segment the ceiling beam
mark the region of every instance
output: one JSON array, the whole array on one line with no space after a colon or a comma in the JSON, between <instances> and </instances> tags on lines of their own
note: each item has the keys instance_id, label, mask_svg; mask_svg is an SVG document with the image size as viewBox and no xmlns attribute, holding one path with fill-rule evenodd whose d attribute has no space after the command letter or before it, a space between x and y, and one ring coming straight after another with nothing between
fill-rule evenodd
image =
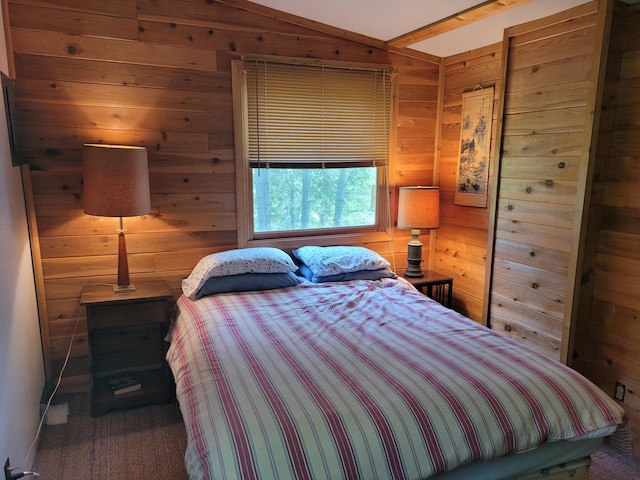
<instances>
[{"instance_id":1,"label":"ceiling beam","mask_svg":"<svg viewBox=\"0 0 640 480\"><path fill-rule=\"evenodd\" d=\"M390 40L386 43L391 47L398 48L404 48L419 42L456 29L474 22L505 11L511 8L523 5L532 0L488 0L453 15Z\"/></svg>"}]
</instances>

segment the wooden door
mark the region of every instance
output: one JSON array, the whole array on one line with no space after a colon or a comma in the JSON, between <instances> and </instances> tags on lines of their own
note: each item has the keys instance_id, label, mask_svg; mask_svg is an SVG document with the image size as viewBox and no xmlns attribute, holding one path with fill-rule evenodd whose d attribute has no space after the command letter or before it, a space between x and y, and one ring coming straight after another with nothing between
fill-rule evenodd
<instances>
[{"instance_id":1,"label":"wooden door","mask_svg":"<svg viewBox=\"0 0 640 480\"><path fill-rule=\"evenodd\" d=\"M504 49L505 94L501 112L499 168L495 169L489 248L490 267L488 272L484 320L494 330L528 345L549 356L566 363L572 340L572 324L576 315L581 256L592 171L591 162L594 124L597 120L596 104L605 18L603 2L593 2L543 20L509 29L505 34Z\"/></svg>"}]
</instances>

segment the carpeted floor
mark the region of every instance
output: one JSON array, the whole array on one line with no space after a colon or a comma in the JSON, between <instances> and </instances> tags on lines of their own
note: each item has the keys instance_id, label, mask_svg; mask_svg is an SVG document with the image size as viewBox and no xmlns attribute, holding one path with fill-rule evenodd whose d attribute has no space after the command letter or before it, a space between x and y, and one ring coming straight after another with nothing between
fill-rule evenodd
<instances>
[{"instance_id":1,"label":"carpeted floor","mask_svg":"<svg viewBox=\"0 0 640 480\"><path fill-rule=\"evenodd\" d=\"M134 478L165 479L177 480L188 479L184 465L184 453L186 449L186 433L177 403L166 405L154 405L123 411L113 411L106 415L91 418L89 394L74 394L57 398L55 403L68 402L70 412L67 423L62 425L44 426L32 469L39 473L41 480L117 480Z\"/></svg>"},{"instance_id":2,"label":"carpeted floor","mask_svg":"<svg viewBox=\"0 0 640 480\"><path fill-rule=\"evenodd\" d=\"M590 480L640 480L640 459L623 455L606 446L592 456L592 462L590 470Z\"/></svg>"},{"instance_id":3,"label":"carpeted floor","mask_svg":"<svg viewBox=\"0 0 640 480\"><path fill-rule=\"evenodd\" d=\"M33 467L42 480L88 480L146 478L158 480L188 480L184 465L184 454L186 447L186 435L181 415L177 403L158 406L153 405L125 411L117 411L95 418L90 417L90 404L88 394L77 394L58 397L55 403L68 402L70 413L67 423L62 425L44 426ZM640 480L640 465L637 458L626 457L606 447L594 455L590 472L590 480Z\"/></svg>"}]
</instances>

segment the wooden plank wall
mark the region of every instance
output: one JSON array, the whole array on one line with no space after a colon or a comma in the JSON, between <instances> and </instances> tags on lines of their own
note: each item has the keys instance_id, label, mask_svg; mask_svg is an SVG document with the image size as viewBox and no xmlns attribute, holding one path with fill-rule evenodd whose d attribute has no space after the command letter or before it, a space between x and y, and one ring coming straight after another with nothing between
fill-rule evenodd
<instances>
[{"instance_id":1,"label":"wooden plank wall","mask_svg":"<svg viewBox=\"0 0 640 480\"><path fill-rule=\"evenodd\" d=\"M49 379L59 371L77 319L78 329L64 381L65 389L87 388L87 350L85 317L78 303L82 285L115 282L117 242L117 219L93 217L82 214L81 144L97 142L148 146L153 213L143 217L125 219L132 282L165 278L177 297L181 281L203 255L236 246L236 225L232 107L230 61L248 53L395 65L398 75L391 185L431 184L433 173L435 126L440 59L395 54L385 49L306 28L296 20L288 22L218 2L199 0L9 0L9 29L14 50L16 85L16 124L19 155L31 168L38 231L43 263L35 267L44 277L49 338L43 338L45 353L52 357L48 370ZM371 247L397 259L398 268L405 267L408 232L401 231L392 242Z\"/></svg>"},{"instance_id":2,"label":"wooden plank wall","mask_svg":"<svg viewBox=\"0 0 640 480\"><path fill-rule=\"evenodd\" d=\"M572 283L576 262L574 240L580 231L580 224L574 221L583 207L580 197L584 193L585 171L588 167L591 136L586 126L590 124L592 112L589 107L594 40L598 15L591 13L532 30L526 28L510 37L508 48L500 176L496 208L493 266L488 322L494 330L518 340L554 358L565 361L562 350L566 326L572 315ZM594 4L587 4L583 9L593 11Z\"/></svg>"},{"instance_id":3,"label":"wooden plank wall","mask_svg":"<svg viewBox=\"0 0 640 480\"><path fill-rule=\"evenodd\" d=\"M593 213L590 226L597 251L593 262L585 267L583 278L593 286L593 302L588 305L581 305L582 317L589 315L589 322L578 331L580 342L576 344L577 356L574 367L593 381L606 392L613 396L616 381L628 386L623 404L631 422L635 454L640 455L640 331L640 123L640 33L637 27L640 17L640 7L636 6L616 13L614 17L610 53L607 88L603 100L603 119L600 132L598 156L601 161L595 177Z\"/></svg>"},{"instance_id":4,"label":"wooden plank wall","mask_svg":"<svg viewBox=\"0 0 640 480\"><path fill-rule=\"evenodd\" d=\"M444 59L445 77L444 96L442 120L442 137L439 168L440 172L441 210L441 225L437 233L435 260L435 269L454 277L454 309L477 321L482 320L484 285L485 279L489 209L454 205L454 199L460 143L460 131L463 93L482 87L495 87L494 102L496 107L501 100L501 68L502 44L497 44ZM494 116L491 140L492 158L496 144L496 118L498 109L494 107ZM491 179L494 163L490 164L489 179Z\"/></svg>"}]
</instances>

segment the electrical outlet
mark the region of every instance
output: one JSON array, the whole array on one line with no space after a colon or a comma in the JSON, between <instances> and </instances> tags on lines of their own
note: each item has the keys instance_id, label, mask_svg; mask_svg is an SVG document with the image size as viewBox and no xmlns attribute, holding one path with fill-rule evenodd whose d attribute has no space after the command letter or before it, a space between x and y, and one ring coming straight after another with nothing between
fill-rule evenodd
<instances>
[{"instance_id":1,"label":"electrical outlet","mask_svg":"<svg viewBox=\"0 0 640 480\"><path fill-rule=\"evenodd\" d=\"M614 394L614 398L619 401L622 402L624 401L626 391L626 387L625 385L618 382L616 382L615 392Z\"/></svg>"}]
</instances>

